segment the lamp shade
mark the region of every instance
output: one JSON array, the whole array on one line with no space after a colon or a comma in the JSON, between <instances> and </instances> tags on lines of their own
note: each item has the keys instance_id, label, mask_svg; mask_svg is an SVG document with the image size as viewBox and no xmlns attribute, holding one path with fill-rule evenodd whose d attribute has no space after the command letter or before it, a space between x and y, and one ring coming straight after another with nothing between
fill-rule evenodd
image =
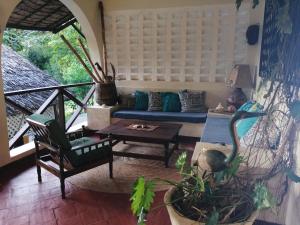
<instances>
[{"instance_id":1,"label":"lamp shade","mask_svg":"<svg viewBox=\"0 0 300 225\"><path fill-rule=\"evenodd\" d=\"M252 88L253 86L252 78L251 77L250 66L246 64L238 64L234 66L234 67L229 75L229 76L226 82L229 85L227 86L238 88Z\"/></svg>"}]
</instances>

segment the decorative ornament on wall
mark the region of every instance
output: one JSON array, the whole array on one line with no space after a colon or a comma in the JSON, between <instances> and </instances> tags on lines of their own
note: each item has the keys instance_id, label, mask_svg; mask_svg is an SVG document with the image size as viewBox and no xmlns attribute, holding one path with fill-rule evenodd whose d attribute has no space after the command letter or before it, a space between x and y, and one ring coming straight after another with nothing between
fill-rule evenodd
<instances>
[{"instance_id":1,"label":"decorative ornament on wall","mask_svg":"<svg viewBox=\"0 0 300 225\"><path fill-rule=\"evenodd\" d=\"M250 25L247 30L246 35L247 41L249 45L253 45L257 44L259 37L259 25L257 24L253 25Z\"/></svg>"},{"instance_id":2,"label":"decorative ornament on wall","mask_svg":"<svg viewBox=\"0 0 300 225\"><path fill-rule=\"evenodd\" d=\"M260 72L260 76L269 80L282 82L291 85L300 85L300 78L299 74L300 70L300 39L299 35L300 29L300 23L294 21L299 21L300 1L294 0L288 0L284 1L280 0L266 0L263 31L263 35L261 51Z\"/></svg>"}]
</instances>

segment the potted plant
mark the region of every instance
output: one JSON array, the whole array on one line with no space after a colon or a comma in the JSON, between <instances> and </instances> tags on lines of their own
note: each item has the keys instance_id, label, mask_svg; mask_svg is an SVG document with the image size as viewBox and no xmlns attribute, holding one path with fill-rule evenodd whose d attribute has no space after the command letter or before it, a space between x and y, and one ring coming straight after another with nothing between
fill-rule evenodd
<instances>
[{"instance_id":1,"label":"potted plant","mask_svg":"<svg viewBox=\"0 0 300 225\"><path fill-rule=\"evenodd\" d=\"M240 165L243 160L241 156L237 156L233 161L230 166L221 172L204 173L197 167L190 166L187 162L187 153L182 153L175 164L182 178L180 182L156 179L157 180L147 180L143 177L139 177L135 183L131 199L131 205L133 213L138 217L138 225L145 224L147 214L150 209L155 194L154 189L156 182L167 182L173 186L166 193L164 199L170 218L172 225L179 225L205 224L209 225L218 224L252 224L256 218L257 214L257 210L272 207L275 203L273 197L263 183L258 183L254 186L250 186L245 190L237 182L236 174Z\"/></svg>"},{"instance_id":2,"label":"potted plant","mask_svg":"<svg viewBox=\"0 0 300 225\"><path fill-rule=\"evenodd\" d=\"M165 182L173 186L166 193L164 199L170 218L172 225L195 225L204 224L208 225L225 224L231 224L236 225L245 224L249 225L253 223L257 215L259 210L275 207L278 202L268 189L267 183L270 178L274 177L273 173L264 172L262 177L257 177L249 175L242 180L239 173L242 168L244 172L247 164L248 175L257 168L252 168L247 162L249 158L239 155L238 146L236 142L235 123L238 119L248 115L257 116L263 113L247 113L239 111L235 114L231 120L230 127L233 143L233 148L231 153L228 157L216 150L207 150L201 153L198 159L198 165L189 166L186 153L181 154L176 162L176 166L182 178L180 182L159 179L147 180L143 177L139 177L135 182L131 199L131 207L134 214L138 219L138 225L145 225L146 216L150 209L155 194L154 187L157 182ZM275 175L281 173L286 177L295 182L300 182L300 178L293 172L293 164L288 165L278 164L275 159L273 163L270 167L270 171L276 171ZM294 129L289 125L282 139L281 148L276 149L276 159L283 157L284 153L285 147L289 145L287 141L294 142L290 135ZM297 124L300 120L299 112L300 106L300 101L294 101L288 105L291 124ZM225 161L226 166L222 166Z\"/></svg>"}]
</instances>

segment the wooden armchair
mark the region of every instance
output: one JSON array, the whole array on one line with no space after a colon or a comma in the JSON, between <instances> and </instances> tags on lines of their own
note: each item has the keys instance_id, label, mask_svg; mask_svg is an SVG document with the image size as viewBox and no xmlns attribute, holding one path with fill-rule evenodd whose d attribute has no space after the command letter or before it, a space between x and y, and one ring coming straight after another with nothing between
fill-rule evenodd
<instances>
[{"instance_id":1,"label":"wooden armchair","mask_svg":"<svg viewBox=\"0 0 300 225\"><path fill-rule=\"evenodd\" d=\"M41 173L41 166L48 171L60 178L62 198L65 199L65 180L66 178L90 169L109 162L109 168L110 178L113 178L113 165L112 144L109 138L101 140L96 137L87 137L84 128L82 131L66 134L56 120L51 119L39 114L34 114L26 119L35 135L34 139L36 151L36 163L37 167L38 181L42 182ZM42 147L48 150L49 151L42 151Z\"/></svg>"}]
</instances>

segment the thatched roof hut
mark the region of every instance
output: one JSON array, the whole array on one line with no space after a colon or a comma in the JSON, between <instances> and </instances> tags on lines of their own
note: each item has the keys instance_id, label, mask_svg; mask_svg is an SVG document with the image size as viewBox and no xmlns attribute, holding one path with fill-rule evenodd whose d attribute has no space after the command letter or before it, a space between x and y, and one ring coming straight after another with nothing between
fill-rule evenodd
<instances>
[{"instance_id":1,"label":"thatched roof hut","mask_svg":"<svg viewBox=\"0 0 300 225\"><path fill-rule=\"evenodd\" d=\"M41 70L34 65L22 56L17 53L10 48L6 46L2 45L2 71L4 83L4 92L11 91L21 90L59 85L59 83L52 77L44 71ZM9 97L11 99L15 102L29 110L33 112L39 108L46 100L51 94L51 92L47 91L45 92L41 92ZM18 113L16 110L10 107L7 107L7 111L8 115L13 115Z\"/></svg>"}]
</instances>

